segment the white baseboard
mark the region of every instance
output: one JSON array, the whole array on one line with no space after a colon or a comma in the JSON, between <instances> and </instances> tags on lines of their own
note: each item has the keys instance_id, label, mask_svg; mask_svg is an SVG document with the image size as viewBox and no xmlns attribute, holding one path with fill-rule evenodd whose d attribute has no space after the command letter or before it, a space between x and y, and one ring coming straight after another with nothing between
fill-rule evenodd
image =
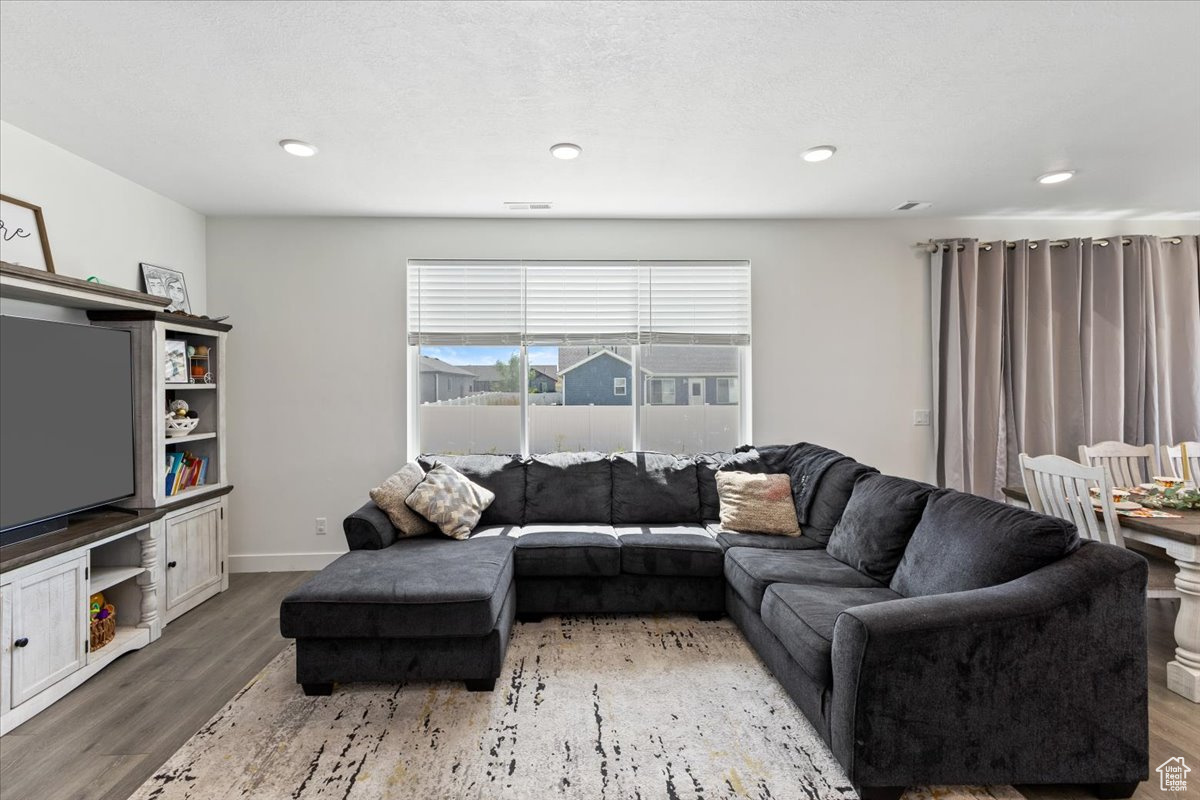
<instances>
[{"instance_id":1,"label":"white baseboard","mask_svg":"<svg viewBox=\"0 0 1200 800\"><path fill-rule=\"evenodd\" d=\"M306 553L231 554L228 557L230 573L263 572L313 571L322 569L345 552L310 552Z\"/></svg>"}]
</instances>

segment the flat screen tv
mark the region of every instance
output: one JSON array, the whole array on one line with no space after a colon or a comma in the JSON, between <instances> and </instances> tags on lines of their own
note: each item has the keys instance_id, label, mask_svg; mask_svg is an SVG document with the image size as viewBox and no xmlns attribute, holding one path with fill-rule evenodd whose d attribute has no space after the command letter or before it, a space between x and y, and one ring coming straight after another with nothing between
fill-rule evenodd
<instances>
[{"instance_id":1,"label":"flat screen tv","mask_svg":"<svg viewBox=\"0 0 1200 800\"><path fill-rule=\"evenodd\" d=\"M134 439L131 340L128 331L0 315L0 545L66 526L66 515L128 497L134 493Z\"/></svg>"}]
</instances>

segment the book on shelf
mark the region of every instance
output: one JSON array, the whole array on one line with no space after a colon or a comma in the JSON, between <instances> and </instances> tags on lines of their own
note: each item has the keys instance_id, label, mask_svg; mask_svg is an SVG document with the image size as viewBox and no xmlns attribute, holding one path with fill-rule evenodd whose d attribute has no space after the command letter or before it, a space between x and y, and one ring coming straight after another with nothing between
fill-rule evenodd
<instances>
[{"instance_id":1,"label":"book on shelf","mask_svg":"<svg viewBox=\"0 0 1200 800\"><path fill-rule=\"evenodd\" d=\"M165 465L165 492L167 496L173 496L187 489L198 486L205 485L206 481L209 458L197 456L189 451L167 453Z\"/></svg>"}]
</instances>

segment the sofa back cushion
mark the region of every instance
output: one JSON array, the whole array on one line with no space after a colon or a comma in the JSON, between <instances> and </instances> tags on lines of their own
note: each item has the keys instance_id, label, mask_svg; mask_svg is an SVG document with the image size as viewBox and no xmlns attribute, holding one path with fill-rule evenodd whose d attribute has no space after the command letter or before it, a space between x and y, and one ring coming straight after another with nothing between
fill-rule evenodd
<instances>
[{"instance_id":1,"label":"sofa back cushion","mask_svg":"<svg viewBox=\"0 0 1200 800\"><path fill-rule=\"evenodd\" d=\"M768 472L788 473L792 485L797 517L806 536L823 544L827 543L848 502L856 481L863 475L878 472L873 468L863 465L837 451L809 443L799 443L791 445L772 445L756 447L758 455Z\"/></svg>"},{"instance_id":2,"label":"sofa back cushion","mask_svg":"<svg viewBox=\"0 0 1200 800\"><path fill-rule=\"evenodd\" d=\"M492 493L496 498L483 512L479 525L522 525L524 521L525 495L526 489L525 464L521 456L480 454L476 455L423 455L417 460L427 472L438 463L444 463Z\"/></svg>"},{"instance_id":3,"label":"sofa back cushion","mask_svg":"<svg viewBox=\"0 0 1200 800\"><path fill-rule=\"evenodd\" d=\"M828 554L886 585L890 581L921 518L930 494L937 489L931 485L903 478L872 473L861 476L854 485L851 496L840 519L831 533L827 546Z\"/></svg>"},{"instance_id":4,"label":"sofa back cushion","mask_svg":"<svg viewBox=\"0 0 1200 800\"><path fill-rule=\"evenodd\" d=\"M525 524L560 522L612 524L612 472L611 461L607 455L594 452L568 452L531 456L526 465L526 495Z\"/></svg>"},{"instance_id":5,"label":"sofa back cushion","mask_svg":"<svg viewBox=\"0 0 1200 800\"><path fill-rule=\"evenodd\" d=\"M719 499L715 476L721 465L733 455L728 452L713 452L697 454L692 457L696 467L701 517L702 521L714 521L719 519Z\"/></svg>"},{"instance_id":6,"label":"sofa back cushion","mask_svg":"<svg viewBox=\"0 0 1200 800\"><path fill-rule=\"evenodd\" d=\"M891 588L904 596L920 596L963 591L1006 583L1050 564L1079 548L1080 541L1074 525L1066 521L965 493L943 489L930 493L925 509L891 581Z\"/></svg>"},{"instance_id":7,"label":"sofa back cushion","mask_svg":"<svg viewBox=\"0 0 1200 800\"><path fill-rule=\"evenodd\" d=\"M615 453L611 458L612 480L612 520L614 525L689 522L700 522L700 502L696 465L691 458L652 452Z\"/></svg>"}]
</instances>

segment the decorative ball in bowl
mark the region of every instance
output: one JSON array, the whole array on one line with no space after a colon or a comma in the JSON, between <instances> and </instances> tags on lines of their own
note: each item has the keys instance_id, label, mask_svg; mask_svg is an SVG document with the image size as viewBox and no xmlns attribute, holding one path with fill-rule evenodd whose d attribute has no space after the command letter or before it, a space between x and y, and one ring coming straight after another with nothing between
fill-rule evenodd
<instances>
[{"instance_id":1,"label":"decorative ball in bowl","mask_svg":"<svg viewBox=\"0 0 1200 800\"><path fill-rule=\"evenodd\" d=\"M169 437L178 437L186 435L194 429L199 421L199 417L185 417L174 415L165 416L166 434Z\"/></svg>"}]
</instances>

